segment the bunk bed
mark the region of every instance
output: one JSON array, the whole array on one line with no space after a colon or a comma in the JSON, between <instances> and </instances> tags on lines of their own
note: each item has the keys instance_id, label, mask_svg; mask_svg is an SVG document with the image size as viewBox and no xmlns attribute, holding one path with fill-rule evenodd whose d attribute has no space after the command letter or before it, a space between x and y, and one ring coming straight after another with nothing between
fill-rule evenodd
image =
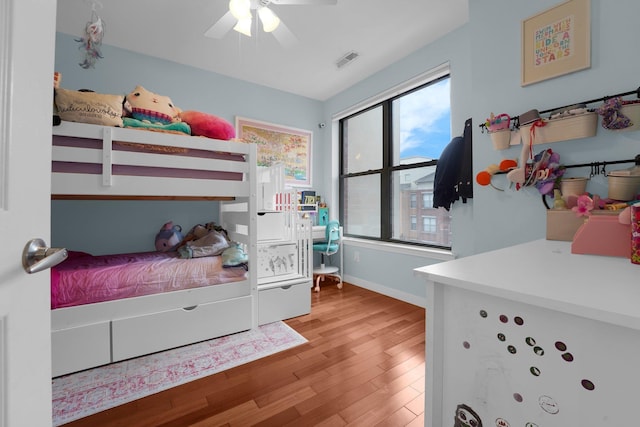
<instances>
[{"instance_id":1,"label":"bunk bed","mask_svg":"<svg viewBox=\"0 0 640 427\"><path fill-rule=\"evenodd\" d=\"M220 268L220 257L180 259L175 254L157 253L135 254L138 267L143 269L139 275L173 277L173 281L164 289L132 285L122 293L99 291L97 296L85 298L84 290L71 291L62 280L63 269L70 270L96 260L101 267L118 267L129 262L133 254L118 254L106 257L95 257L70 250L71 258L52 271L52 365L54 377L257 327L257 276L251 268L251 260L257 260L256 205L256 145L136 129L129 129L64 121L53 129L52 168L52 199L146 200L218 200L221 212L220 221L230 240L244 248L249 260L249 267ZM179 277L192 277L194 273L175 273L196 266L208 277L193 279L181 290ZM102 277L112 279L127 274L102 270ZM61 298L72 294L81 295L80 301Z\"/></svg>"},{"instance_id":2,"label":"bunk bed","mask_svg":"<svg viewBox=\"0 0 640 427\"><path fill-rule=\"evenodd\" d=\"M310 220L302 218L298 209L297 190L285 188L284 164L277 163L267 167L258 167L257 172L257 263L256 268L258 299L258 325L299 316L310 313L313 263L312 254L312 224Z\"/></svg>"}]
</instances>

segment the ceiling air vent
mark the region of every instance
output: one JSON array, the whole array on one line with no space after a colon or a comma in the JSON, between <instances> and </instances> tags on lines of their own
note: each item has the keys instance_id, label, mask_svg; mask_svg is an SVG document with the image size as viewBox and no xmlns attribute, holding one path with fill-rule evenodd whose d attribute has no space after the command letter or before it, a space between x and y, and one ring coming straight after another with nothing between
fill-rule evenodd
<instances>
[{"instance_id":1,"label":"ceiling air vent","mask_svg":"<svg viewBox=\"0 0 640 427\"><path fill-rule=\"evenodd\" d=\"M337 61L336 64L338 68L341 68L348 64L360 56L359 55L356 51L352 51L346 54Z\"/></svg>"}]
</instances>

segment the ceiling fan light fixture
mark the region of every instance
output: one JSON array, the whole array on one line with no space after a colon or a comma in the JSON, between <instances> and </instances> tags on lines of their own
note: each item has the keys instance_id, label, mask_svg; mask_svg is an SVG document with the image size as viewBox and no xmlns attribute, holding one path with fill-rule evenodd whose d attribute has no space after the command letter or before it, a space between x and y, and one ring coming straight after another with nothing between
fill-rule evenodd
<instances>
[{"instance_id":1,"label":"ceiling fan light fixture","mask_svg":"<svg viewBox=\"0 0 640 427\"><path fill-rule=\"evenodd\" d=\"M268 33L274 31L279 25L281 21L273 11L266 7L259 7L258 12L259 18L263 25L263 30Z\"/></svg>"},{"instance_id":2,"label":"ceiling fan light fixture","mask_svg":"<svg viewBox=\"0 0 640 427\"><path fill-rule=\"evenodd\" d=\"M252 19L250 15L249 16L249 17L238 20L238 23L234 26L234 30L249 37L251 37L251 33Z\"/></svg>"},{"instance_id":3,"label":"ceiling fan light fixture","mask_svg":"<svg viewBox=\"0 0 640 427\"><path fill-rule=\"evenodd\" d=\"M239 20L245 19L251 16L251 8L250 10L251 5L250 0L229 0L229 10L234 17Z\"/></svg>"}]
</instances>

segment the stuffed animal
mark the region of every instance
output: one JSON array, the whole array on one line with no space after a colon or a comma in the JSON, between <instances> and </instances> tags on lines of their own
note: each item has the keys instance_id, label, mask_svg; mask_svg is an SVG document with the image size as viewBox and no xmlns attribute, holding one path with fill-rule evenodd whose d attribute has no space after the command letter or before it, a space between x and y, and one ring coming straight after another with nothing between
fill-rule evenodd
<instances>
[{"instance_id":1,"label":"stuffed animal","mask_svg":"<svg viewBox=\"0 0 640 427\"><path fill-rule=\"evenodd\" d=\"M243 249L242 245L236 242L231 242L228 248L222 252L222 263L224 268L239 266L241 265L248 269L247 265L248 261L248 256Z\"/></svg>"},{"instance_id":2,"label":"stuffed animal","mask_svg":"<svg viewBox=\"0 0 640 427\"><path fill-rule=\"evenodd\" d=\"M174 251L181 242L183 238L181 231L181 227L178 225L173 225L173 221L170 221L164 224L156 236L155 241L155 246L157 251L164 252Z\"/></svg>"},{"instance_id":3,"label":"stuffed animal","mask_svg":"<svg viewBox=\"0 0 640 427\"><path fill-rule=\"evenodd\" d=\"M156 94L147 90L141 86L136 86L134 90L125 97L124 107L127 114L136 119L146 123L164 125L181 121L180 116L180 109L175 106L169 97Z\"/></svg>"},{"instance_id":4,"label":"stuffed animal","mask_svg":"<svg viewBox=\"0 0 640 427\"><path fill-rule=\"evenodd\" d=\"M235 137L236 133L234 127L227 121L217 116L198 111L188 110L180 113L181 120L189 125L191 129L191 134L195 136L202 136L215 139L224 140L229 140Z\"/></svg>"}]
</instances>

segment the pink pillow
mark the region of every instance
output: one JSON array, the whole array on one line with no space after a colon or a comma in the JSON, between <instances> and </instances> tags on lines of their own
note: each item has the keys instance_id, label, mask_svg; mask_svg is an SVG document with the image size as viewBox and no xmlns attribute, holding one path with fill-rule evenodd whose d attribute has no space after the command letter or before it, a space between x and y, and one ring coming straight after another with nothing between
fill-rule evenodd
<instances>
[{"instance_id":1,"label":"pink pillow","mask_svg":"<svg viewBox=\"0 0 640 427\"><path fill-rule=\"evenodd\" d=\"M215 139L224 140L229 140L235 137L235 129L229 122L217 116L197 111L189 110L180 113L181 120L191 126L191 134L195 136L202 136Z\"/></svg>"}]
</instances>

